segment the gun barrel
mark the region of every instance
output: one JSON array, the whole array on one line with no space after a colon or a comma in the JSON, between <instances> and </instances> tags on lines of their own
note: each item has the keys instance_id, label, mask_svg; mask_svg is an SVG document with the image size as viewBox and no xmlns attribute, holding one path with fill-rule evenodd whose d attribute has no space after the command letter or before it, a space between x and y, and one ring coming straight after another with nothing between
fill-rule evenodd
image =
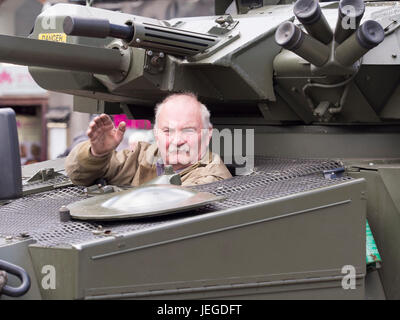
<instances>
[{"instance_id":1,"label":"gun barrel","mask_svg":"<svg viewBox=\"0 0 400 320\"><path fill-rule=\"evenodd\" d=\"M206 34L193 32L146 22L127 21L125 25L119 25L111 24L108 20L96 19L78 18L67 16L64 20L63 27L65 33L69 35L94 37L97 38L104 38L108 36L125 40L130 46L149 49L153 49L181 56L191 56L204 51L219 42L220 38L217 36Z\"/></svg>"},{"instance_id":2,"label":"gun barrel","mask_svg":"<svg viewBox=\"0 0 400 320\"><path fill-rule=\"evenodd\" d=\"M309 34L322 43L327 44L332 40L333 34L331 29L323 13L317 0L297 0L295 4L293 9L294 13L298 20L302 23Z\"/></svg>"},{"instance_id":3,"label":"gun barrel","mask_svg":"<svg viewBox=\"0 0 400 320\"><path fill-rule=\"evenodd\" d=\"M329 47L308 35L290 21L286 21L280 25L277 29L275 33L275 39L276 43L284 48L293 52L316 66L321 66L325 64L329 59L330 51Z\"/></svg>"},{"instance_id":4,"label":"gun barrel","mask_svg":"<svg viewBox=\"0 0 400 320\"><path fill-rule=\"evenodd\" d=\"M4 35L0 35L0 61L5 62L22 65L42 67L76 71L80 71L106 75L115 75L125 71L123 66L121 54L118 50L109 49L62 43L33 39L10 36Z\"/></svg>"},{"instance_id":5,"label":"gun barrel","mask_svg":"<svg viewBox=\"0 0 400 320\"><path fill-rule=\"evenodd\" d=\"M365 5L363 0L341 0L339 3L339 13L334 35L336 43L340 44L348 38L355 32L358 27L363 16L365 11Z\"/></svg>"},{"instance_id":6,"label":"gun barrel","mask_svg":"<svg viewBox=\"0 0 400 320\"><path fill-rule=\"evenodd\" d=\"M368 20L361 25L353 35L352 35L336 48L335 53L335 57L337 61L343 65L348 66L352 65L366 53L371 49L375 47L379 44L384 40L384 31L381 25L377 22L372 20Z\"/></svg>"},{"instance_id":7,"label":"gun barrel","mask_svg":"<svg viewBox=\"0 0 400 320\"><path fill-rule=\"evenodd\" d=\"M80 18L68 16L64 19L63 26L64 31L67 35L82 36L100 38L112 37L129 41L132 39L134 32L133 26L111 24L108 20L104 19L94 19Z\"/></svg>"}]
</instances>

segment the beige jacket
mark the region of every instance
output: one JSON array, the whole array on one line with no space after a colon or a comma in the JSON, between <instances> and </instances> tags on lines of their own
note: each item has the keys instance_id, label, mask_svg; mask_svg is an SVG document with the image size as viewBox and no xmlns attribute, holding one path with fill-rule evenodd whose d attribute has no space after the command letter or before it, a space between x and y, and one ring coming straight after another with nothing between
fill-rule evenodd
<instances>
[{"instance_id":1,"label":"beige jacket","mask_svg":"<svg viewBox=\"0 0 400 320\"><path fill-rule=\"evenodd\" d=\"M156 161L159 157L157 145L144 142L139 142L133 151L126 149L118 152L114 151L102 157L94 157L90 151L90 141L79 143L71 152L66 159L66 171L74 184L88 186L93 184L96 179L105 178L109 184L116 185L127 185L138 186L156 177ZM207 152L205 156L198 162L186 168L179 172L182 181L182 185L185 186L208 183L232 177L230 173L218 155Z\"/></svg>"}]
</instances>

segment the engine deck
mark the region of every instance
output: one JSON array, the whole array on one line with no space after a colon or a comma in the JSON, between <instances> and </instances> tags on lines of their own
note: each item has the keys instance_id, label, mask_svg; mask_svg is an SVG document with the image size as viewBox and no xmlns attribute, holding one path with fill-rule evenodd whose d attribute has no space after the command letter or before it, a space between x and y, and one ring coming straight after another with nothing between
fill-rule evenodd
<instances>
[{"instance_id":1,"label":"engine deck","mask_svg":"<svg viewBox=\"0 0 400 320\"><path fill-rule=\"evenodd\" d=\"M291 195L302 192L339 184L353 178L346 176L334 179L326 179L321 171L341 167L340 163L332 160L288 159L256 157L254 170L250 175L242 176L235 176L230 179L209 184L190 187L196 190L226 196L225 200L192 211L151 218L112 222L87 222L75 221L61 222L59 216L59 209L63 206L86 198L83 188L76 186L61 188L27 196L14 200L10 203L0 206L0 236L25 239L30 238L35 240L38 245L64 247L74 245L94 239L141 231L189 217L206 213L215 212Z\"/></svg>"}]
</instances>

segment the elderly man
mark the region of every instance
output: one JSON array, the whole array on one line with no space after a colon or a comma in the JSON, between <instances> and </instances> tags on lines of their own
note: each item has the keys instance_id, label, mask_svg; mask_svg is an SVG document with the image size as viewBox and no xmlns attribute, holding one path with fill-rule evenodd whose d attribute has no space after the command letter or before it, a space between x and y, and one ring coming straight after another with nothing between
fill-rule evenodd
<instances>
[{"instance_id":1,"label":"elderly man","mask_svg":"<svg viewBox=\"0 0 400 320\"><path fill-rule=\"evenodd\" d=\"M157 177L157 169L165 165L172 165L174 171L179 173L184 186L208 183L232 177L230 173L218 155L209 152L208 147L212 133L212 126L210 122L210 114L206 107L197 100L196 96L190 93L173 94L156 106L154 132L156 144L151 145L145 142L138 142L133 150L124 150L117 152L115 150L122 140L125 130L125 125L122 121L116 129L110 118L104 114L95 118L90 124L87 134L90 140L77 145L68 156L66 162L66 171L74 183L80 185L92 185L97 178L105 178L110 184L119 185L130 185L137 186Z\"/></svg>"}]
</instances>

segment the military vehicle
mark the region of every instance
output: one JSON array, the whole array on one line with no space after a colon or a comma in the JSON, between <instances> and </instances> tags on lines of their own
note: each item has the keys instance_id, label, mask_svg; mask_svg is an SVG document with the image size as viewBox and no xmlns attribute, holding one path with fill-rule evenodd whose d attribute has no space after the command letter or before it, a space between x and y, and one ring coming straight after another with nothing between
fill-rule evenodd
<instances>
[{"instance_id":1,"label":"military vehicle","mask_svg":"<svg viewBox=\"0 0 400 320\"><path fill-rule=\"evenodd\" d=\"M0 208L0 259L13 265L0 264L9 276L1 298L13 297L44 299L196 299L200 298L285 299L400 299L400 232L400 178L400 30L400 7L397 2L366 2L359 0L342 0L338 2L259 0L216 1L215 16L180 18L165 21L73 4L57 4L38 15L33 31L27 39L0 35L0 61L28 65L32 78L45 89L74 95L74 110L89 113L126 114L131 118L153 119L153 105L172 92L194 91L211 111L214 128L238 133L234 142L224 138L224 143L234 143L238 155L242 146L251 146L254 136L254 155L245 156L246 164L255 161L252 170L243 170L243 162L233 161L229 166L235 176L231 179L189 188L193 192L207 192L224 199L181 212L129 220L78 220L72 217L70 206L79 214L78 200L102 199L112 186L93 186L86 189L73 185L65 175L63 159L22 167L22 188L11 188L19 173L3 166L3 171L16 172L2 189L3 204ZM2 158L13 153L1 151ZM220 150L226 161L229 155ZM21 285L12 273L22 279Z\"/></svg>"}]
</instances>

